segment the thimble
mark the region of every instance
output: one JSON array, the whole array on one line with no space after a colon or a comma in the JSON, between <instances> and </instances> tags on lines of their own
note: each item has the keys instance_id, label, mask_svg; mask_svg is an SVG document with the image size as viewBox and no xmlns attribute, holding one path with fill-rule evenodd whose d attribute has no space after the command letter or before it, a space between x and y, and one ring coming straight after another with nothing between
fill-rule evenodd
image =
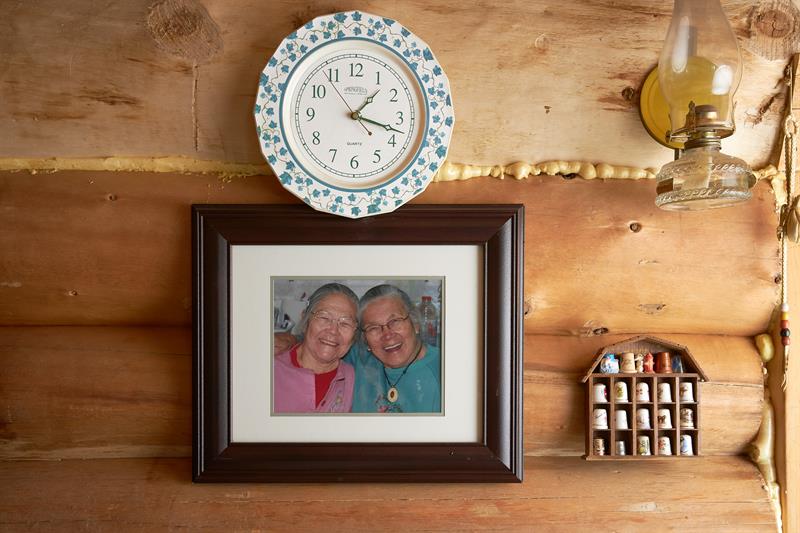
<instances>
[{"instance_id":1,"label":"thimble","mask_svg":"<svg viewBox=\"0 0 800 533\"><path fill-rule=\"evenodd\" d=\"M659 383L658 388L658 401L662 403L671 403L672 401L671 388L669 383Z\"/></svg>"},{"instance_id":2,"label":"thimble","mask_svg":"<svg viewBox=\"0 0 800 533\"><path fill-rule=\"evenodd\" d=\"M624 441L620 440L618 440L615 444L615 454L619 456L625 456L626 454L626 446Z\"/></svg>"},{"instance_id":3,"label":"thimble","mask_svg":"<svg viewBox=\"0 0 800 533\"><path fill-rule=\"evenodd\" d=\"M638 408L637 411L637 425L639 429L651 429L650 420L650 411L646 408Z\"/></svg>"},{"instance_id":4,"label":"thimble","mask_svg":"<svg viewBox=\"0 0 800 533\"><path fill-rule=\"evenodd\" d=\"M607 387L604 383L595 383L594 386L594 402L608 402Z\"/></svg>"},{"instance_id":5,"label":"thimble","mask_svg":"<svg viewBox=\"0 0 800 533\"><path fill-rule=\"evenodd\" d=\"M651 455L650 439L649 436L638 436L637 441L638 444L637 449L637 454L642 456L647 455Z\"/></svg>"},{"instance_id":6,"label":"thimble","mask_svg":"<svg viewBox=\"0 0 800 533\"><path fill-rule=\"evenodd\" d=\"M607 413L606 409L596 408L593 412L593 429L608 429L608 420Z\"/></svg>"},{"instance_id":7,"label":"thimble","mask_svg":"<svg viewBox=\"0 0 800 533\"><path fill-rule=\"evenodd\" d=\"M686 428L691 429L695 427L694 420L694 411L690 408L680 408L680 428Z\"/></svg>"},{"instance_id":8,"label":"thimble","mask_svg":"<svg viewBox=\"0 0 800 533\"><path fill-rule=\"evenodd\" d=\"M631 352L621 354L621 366L620 371L623 373L636 373L635 358L635 354Z\"/></svg>"},{"instance_id":9,"label":"thimble","mask_svg":"<svg viewBox=\"0 0 800 533\"><path fill-rule=\"evenodd\" d=\"M646 382L639 381L636 386L636 397L637 401L642 402L649 402L650 400L649 384Z\"/></svg>"},{"instance_id":10,"label":"thimble","mask_svg":"<svg viewBox=\"0 0 800 533\"><path fill-rule=\"evenodd\" d=\"M617 402L628 402L628 390L627 383L623 381L617 381L614 386L614 390L615 398Z\"/></svg>"},{"instance_id":11,"label":"thimble","mask_svg":"<svg viewBox=\"0 0 800 533\"><path fill-rule=\"evenodd\" d=\"M671 417L671 413L669 409L659 409L657 414L658 426L660 428L668 429L672 429Z\"/></svg>"},{"instance_id":12,"label":"thimble","mask_svg":"<svg viewBox=\"0 0 800 533\"><path fill-rule=\"evenodd\" d=\"M666 436L660 436L658 439L658 451L659 455L672 455L671 445L670 438Z\"/></svg>"},{"instance_id":13,"label":"thimble","mask_svg":"<svg viewBox=\"0 0 800 533\"><path fill-rule=\"evenodd\" d=\"M671 357L669 352L659 352L655 354L656 358L656 373L672 373Z\"/></svg>"},{"instance_id":14,"label":"thimble","mask_svg":"<svg viewBox=\"0 0 800 533\"><path fill-rule=\"evenodd\" d=\"M681 402L694 402L693 387L691 382L685 381L680 383L679 389L680 391L680 398Z\"/></svg>"},{"instance_id":15,"label":"thimble","mask_svg":"<svg viewBox=\"0 0 800 533\"><path fill-rule=\"evenodd\" d=\"M593 441L593 449L594 455L599 455L601 456L606 455L604 439L600 438L595 438Z\"/></svg>"},{"instance_id":16,"label":"thimble","mask_svg":"<svg viewBox=\"0 0 800 533\"><path fill-rule=\"evenodd\" d=\"M615 411L615 417L616 429L628 429L627 411L620 409Z\"/></svg>"},{"instance_id":17,"label":"thimble","mask_svg":"<svg viewBox=\"0 0 800 533\"><path fill-rule=\"evenodd\" d=\"M693 448L692 437L689 435L681 435L680 446L680 455L689 456L693 455Z\"/></svg>"}]
</instances>

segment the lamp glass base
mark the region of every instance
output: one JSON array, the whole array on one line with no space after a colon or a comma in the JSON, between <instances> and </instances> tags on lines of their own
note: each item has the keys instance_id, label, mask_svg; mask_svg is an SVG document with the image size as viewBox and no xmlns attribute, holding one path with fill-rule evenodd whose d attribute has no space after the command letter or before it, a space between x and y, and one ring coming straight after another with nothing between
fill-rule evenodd
<instances>
[{"instance_id":1,"label":"lamp glass base","mask_svg":"<svg viewBox=\"0 0 800 533\"><path fill-rule=\"evenodd\" d=\"M738 188L702 188L668 192L657 195L655 203L661 209L677 211L702 210L732 206L750 199L753 194L748 190L742 190Z\"/></svg>"},{"instance_id":2,"label":"lamp glass base","mask_svg":"<svg viewBox=\"0 0 800 533\"><path fill-rule=\"evenodd\" d=\"M686 150L679 159L665 165L657 176L657 189L656 206L666 210L701 210L731 206L749 200L752 196L750 188L755 181L751 170L743 160L721 153L718 145L695 147Z\"/></svg>"}]
</instances>

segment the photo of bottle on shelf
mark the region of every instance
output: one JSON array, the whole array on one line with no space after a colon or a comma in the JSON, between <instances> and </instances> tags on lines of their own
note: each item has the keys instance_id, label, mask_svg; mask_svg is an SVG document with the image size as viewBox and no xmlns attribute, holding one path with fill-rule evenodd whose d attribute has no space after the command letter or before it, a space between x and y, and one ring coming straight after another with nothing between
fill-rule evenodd
<instances>
[{"instance_id":1,"label":"photo of bottle on shelf","mask_svg":"<svg viewBox=\"0 0 800 533\"><path fill-rule=\"evenodd\" d=\"M436 308L432 301L432 296L422 296L421 301L418 307L421 321L420 327L421 329L420 334L424 343L433 346L439 346L439 326L438 313Z\"/></svg>"}]
</instances>

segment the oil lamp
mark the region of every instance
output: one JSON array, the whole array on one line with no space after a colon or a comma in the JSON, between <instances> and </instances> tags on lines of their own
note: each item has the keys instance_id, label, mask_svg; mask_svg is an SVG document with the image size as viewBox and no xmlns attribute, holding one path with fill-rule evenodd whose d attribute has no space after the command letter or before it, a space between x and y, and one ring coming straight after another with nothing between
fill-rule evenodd
<instances>
[{"instance_id":1,"label":"oil lamp","mask_svg":"<svg viewBox=\"0 0 800 533\"><path fill-rule=\"evenodd\" d=\"M658 174L656 205L666 210L697 210L730 206L749 199L756 179L744 160L721 153L721 140L735 132L733 97L741 78L741 59L736 38L718 0L675 0L673 15L657 68L650 73L642 88L640 106L642 121L649 132L660 144L676 149L676 159L664 166Z\"/></svg>"}]
</instances>

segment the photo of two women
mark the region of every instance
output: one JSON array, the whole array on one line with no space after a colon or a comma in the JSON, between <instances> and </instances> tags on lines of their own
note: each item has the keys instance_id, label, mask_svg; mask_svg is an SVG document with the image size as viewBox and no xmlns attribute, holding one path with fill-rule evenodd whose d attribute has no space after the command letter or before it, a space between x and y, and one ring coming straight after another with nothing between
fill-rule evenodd
<instances>
[{"instance_id":1,"label":"photo of two women","mask_svg":"<svg viewBox=\"0 0 800 533\"><path fill-rule=\"evenodd\" d=\"M272 281L273 307L273 338L272 413L277 414L320 413L441 413L442 310L443 278L421 279L365 279L331 280L314 278L290 279L274 277Z\"/></svg>"}]
</instances>

